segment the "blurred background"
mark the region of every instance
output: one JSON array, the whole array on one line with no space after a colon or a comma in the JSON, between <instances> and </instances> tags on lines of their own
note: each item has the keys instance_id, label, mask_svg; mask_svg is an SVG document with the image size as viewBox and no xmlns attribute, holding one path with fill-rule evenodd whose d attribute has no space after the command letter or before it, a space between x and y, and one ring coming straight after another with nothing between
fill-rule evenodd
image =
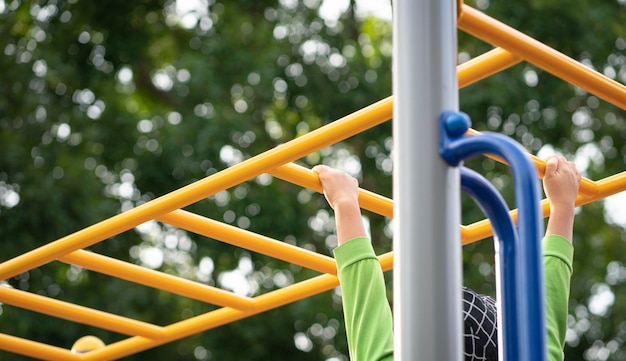
<instances>
[{"instance_id":1,"label":"blurred background","mask_svg":"<svg viewBox=\"0 0 626 361\"><path fill-rule=\"evenodd\" d=\"M341 0L176 0L42 1L0 0L0 262L11 258L165 194L279 145L391 95L392 26L390 1ZM471 116L475 130L500 132L517 140L531 153L543 157L557 152L575 161L586 178L599 179L624 170L626 161L626 112L531 65L523 63L460 91L460 109ZM567 360L626 360L626 222L625 197L620 195L579 208L575 228L575 258L566 353ZM129 360L349 360L338 289L125 358ZM311 277L317 273L153 221L88 248L100 253L252 297ZM622 83L626 83L626 0L577 0L507 1L471 0L466 3ZM186 207L191 211L329 256L335 245L333 215L321 195L264 175ZM209 311L215 306L129 283L57 261L0 282L4 285L164 326ZM344 169L359 179L363 188L391 197L391 121L297 161L307 167L322 163ZM0 332L68 348L82 335L96 335L109 344L126 336L0 304ZM495 295L492 238L463 247L464 283L483 293ZM465 164L489 178L513 207L511 176L507 168L489 159L477 158ZM391 251L392 226L389 219L365 212L377 253ZM492 46L459 31L459 64L490 50ZM485 218L471 199L462 196L463 224L468 224ZM1 360L26 360L23 356L0 351ZM390 302L392 282L390 271L387 275Z\"/></svg>"}]
</instances>

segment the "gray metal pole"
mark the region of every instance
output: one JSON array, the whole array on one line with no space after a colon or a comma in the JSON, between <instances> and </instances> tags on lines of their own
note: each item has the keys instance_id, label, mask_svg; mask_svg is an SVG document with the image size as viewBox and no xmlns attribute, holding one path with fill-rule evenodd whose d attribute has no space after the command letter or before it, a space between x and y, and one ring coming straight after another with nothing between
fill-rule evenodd
<instances>
[{"instance_id":1,"label":"gray metal pole","mask_svg":"<svg viewBox=\"0 0 626 361\"><path fill-rule=\"evenodd\" d=\"M394 305L395 361L461 361L463 356L462 331L460 216L460 178L458 169L449 167L438 154L438 116L442 110L458 110L458 84L456 74L456 0L394 0L393 88L394 102L393 136L394 140L394 177L393 181L394 217Z\"/></svg>"}]
</instances>

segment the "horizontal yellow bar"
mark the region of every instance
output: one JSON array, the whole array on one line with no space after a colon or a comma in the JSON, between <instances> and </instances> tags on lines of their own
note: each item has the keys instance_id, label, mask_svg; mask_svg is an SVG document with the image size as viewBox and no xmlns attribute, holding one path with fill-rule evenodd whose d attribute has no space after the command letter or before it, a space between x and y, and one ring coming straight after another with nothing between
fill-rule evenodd
<instances>
[{"instance_id":1,"label":"horizontal yellow bar","mask_svg":"<svg viewBox=\"0 0 626 361\"><path fill-rule=\"evenodd\" d=\"M54 299L4 286L0 286L0 301L14 306L58 317L63 319L98 327L128 335L138 335L150 338L157 339L163 337L164 328L154 325L93 309Z\"/></svg>"},{"instance_id":2,"label":"horizontal yellow bar","mask_svg":"<svg viewBox=\"0 0 626 361\"><path fill-rule=\"evenodd\" d=\"M80 361L81 359L80 355L74 354L69 350L46 344L0 333L0 350L3 350L22 355L42 360L59 361L57 360L72 361Z\"/></svg>"},{"instance_id":3,"label":"horizontal yellow bar","mask_svg":"<svg viewBox=\"0 0 626 361\"><path fill-rule=\"evenodd\" d=\"M271 171L270 174L276 177L289 182L315 191L319 193L323 193L319 177L311 170L293 163L288 163ZM392 200L372 192L363 189L359 189L359 204L362 208L385 216L389 218L393 218L393 204Z\"/></svg>"},{"instance_id":4,"label":"horizontal yellow bar","mask_svg":"<svg viewBox=\"0 0 626 361\"><path fill-rule=\"evenodd\" d=\"M159 217L158 220L177 227L211 238L285 261L300 265L323 273L336 274L336 265L334 260L330 257L260 235L195 214L182 210L178 210Z\"/></svg>"},{"instance_id":5,"label":"horizontal yellow bar","mask_svg":"<svg viewBox=\"0 0 626 361\"><path fill-rule=\"evenodd\" d=\"M544 70L601 98L621 108L626 110L626 86L619 83L567 56L513 28L494 19L467 5L463 5L462 11L458 21L458 27L464 31L495 46L503 48Z\"/></svg>"},{"instance_id":6,"label":"horizontal yellow bar","mask_svg":"<svg viewBox=\"0 0 626 361\"><path fill-rule=\"evenodd\" d=\"M167 194L149 202L26 253L0 264L0 279L6 279L49 262L78 249L82 249L162 215L183 207L269 171L281 165L303 157L326 146L336 143L390 119L392 112L392 102L390 97L380 101L306 134L201 180Z\"/></svg>"},{"instance_id":7,"label":"horizontal yellow bar","mask_svg":"<svg viewBox=\"0 0 626 361\"><path fill-rule=\"evenodd\" d=\"M122 279L173 293L220 306L226 306L245 310L251 307L251 299L246 297L239 296L224 290L161 272L149 269L95 253L82 250L78 250L60 258L59 260L68 263Z\"/></svg>"}]
</instances>

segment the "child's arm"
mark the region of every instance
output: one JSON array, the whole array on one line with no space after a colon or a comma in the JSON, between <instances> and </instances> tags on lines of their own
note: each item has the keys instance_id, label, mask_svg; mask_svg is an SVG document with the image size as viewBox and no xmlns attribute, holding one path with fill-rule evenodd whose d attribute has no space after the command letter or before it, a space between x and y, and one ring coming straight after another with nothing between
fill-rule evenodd
<instances>
[{"instance_id":1,"label":"child's arm","mask_svg":"<svg viewBox=\"0 0 626 361\"><path fill-rule=\"evenodd\" d=\"M544 265L546 293L546 316L548 356L549 361L563 361L563 351L567 326L568 304L573 253L572 237L575 212L575 203L578 192L581 176L572 162L568 162L565 158L555 156L548 159L543 181L544 189L550 204L550 216L546 230L546 236L543 241Z\"/></svg>"},{"instance_id":2,"label":"child's arm","mask_svg":"<svg viewBox=\"0 0 626 361\"><path fill-rule=\"evenodd\" d=\"M314 167L312 170L318 174L324 190L324 194L329 204L335 213L336 231L339 246L351 239L362 236L366 238L366 233L361 216L361 212L358 201L358 181L346 173L323 165Z\"/></svg>"},{"instance_id":3,"label":"child's arm","mask_svg":"<svg viewBox=\"0 0 626 361\"><path fill-rule=\"evenodd\" d=\"M335 211L336 231L339 245L334 251L342 293L343 308L348 345L351 359L361 361L391 361L393 357L393 325L391 309L386 296L386 289L382 270L366 233L361 216L361 212L358 202L358 183L356 179L341 171L324 166L317 166L312 169L318 173L327 201Z\"/></svg>"}]
</instances>

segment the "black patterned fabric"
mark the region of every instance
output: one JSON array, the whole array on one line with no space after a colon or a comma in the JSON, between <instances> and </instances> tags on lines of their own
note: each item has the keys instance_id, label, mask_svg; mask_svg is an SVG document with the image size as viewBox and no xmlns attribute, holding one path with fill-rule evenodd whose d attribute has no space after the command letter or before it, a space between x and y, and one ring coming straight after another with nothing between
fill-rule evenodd
<instances>
[{"instance_id":1,"label":"black patterned fabric","mask_svg":"<svg viewBox=\"0 0 626 361\"><path fill-rule=\"evenodd\" d=\"M488 360L498 361L497 319L497 312L496 303L494 299L488 296L477 294L472 290L463 286L463 308L465 356L465 361L482 361Z\"/></svg>"}]
</instances>

